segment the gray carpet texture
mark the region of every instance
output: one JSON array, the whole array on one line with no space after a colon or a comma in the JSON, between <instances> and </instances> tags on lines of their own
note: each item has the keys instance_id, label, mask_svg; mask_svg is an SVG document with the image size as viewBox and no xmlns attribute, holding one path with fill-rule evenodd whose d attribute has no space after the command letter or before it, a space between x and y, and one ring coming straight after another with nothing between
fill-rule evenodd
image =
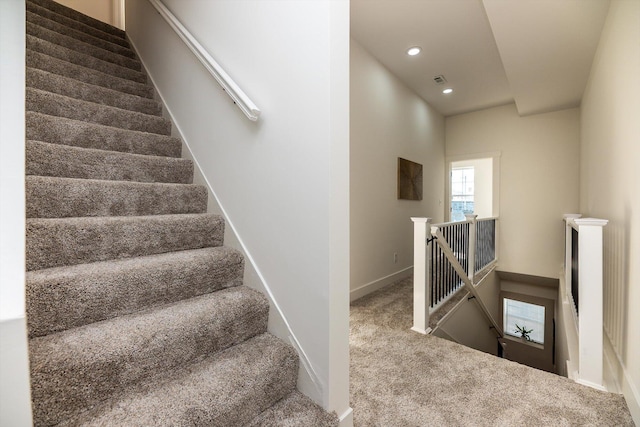
<instances>
[{"instance_id":1,"label":"gray carpet texture","mask_svg":"<svg viewBox=\"0 0 640 427\"><path fill-rule=\"evenodd\" d=\"M122 31L49 0L27 0L26 105L26 296L34 426L338 426L338 420L296 390L299 359L293 348L267 332L269 303L264 295L243 285L244 255L224 245L224 218L207 213L207 188L193 184L194 162L181 158L182 141L171 136L171 122L162 116L162 105L156 101L137 57Z\"/></svg>"},{"instance_id":2,"label":"gray carpet texture","mask_svg":"<svg viewBox=\"0 0 640 427\"><path fill-rule=\"evenodd\" d=\"M576 383L566 378L515 363L430 335L423 335L410 331L412 323L412 278L407 278L353 302L351 306L350 363L351 403L354 413L354 425L359 427L380 426L587 426L632 426L633 422L625 401L621 395L599 391Z\"/></svg>"},{"instance_id":3,"label":"gray carpet texture","mask_svg":"<svg viewBox=\"0 0 640 427\"><path fill-rule=\"evenodd\" d=\"M26 171L27 175L104 180L166 183L192 184L193 179L193 162L186 159L125 153L95 149L83 148L37 141L26 141Z\"/></svg>"},{"instance_id":4,"label":"gray carpet texture","mask_svg":"<svg viewBox=\"0 0 640 427\"><path fill-rule=\"evenodd\" d=\"M27 139L64 145L69 145L84 148L91 148L137 154L160 156L180 157L182 148L180 139L168 136L122 129L75 120L52 116L30 111L26 111L26 120L29 125L26 129Z\"/></svg>"}]
</instances>

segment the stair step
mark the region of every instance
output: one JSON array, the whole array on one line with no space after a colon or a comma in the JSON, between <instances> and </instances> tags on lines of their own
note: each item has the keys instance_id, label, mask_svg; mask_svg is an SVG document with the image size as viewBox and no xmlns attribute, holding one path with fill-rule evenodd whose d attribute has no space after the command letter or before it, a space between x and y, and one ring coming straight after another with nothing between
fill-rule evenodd
<instances>
[{"instance_id":1,"label":"stair step","mask_svg":"<svg viewBox=\"0 0 640 427\"><path fill-rule=\"evenodd\" d=\"M146 98L153 99L154 95L153 87L130 80L117 77L89 68L79 65L38 52L28 49L26 52L26 63L27 67L44 71L57 75L71 78L75 81L81 81L92 85L101 87L127 94L135 95Z\"/></svg>"},{"instance_id":2,"label":"stair step","mask_svg":"<svg viewBox=\"0 0 640 427\"><path fill-rule=\"evenodd\" d=\"M126 38L124 31L109 24L83 14L75 10L58 3L52 0L27 0L27 3L32 3L56 13L87 25L118 37L124 39Z\"/></svg>"},{"instance_id":3,"label":"stair step","mask_svg":"<svg viewBox=\"0 0 640 427\"><path fill-rule=\"evenodd\" d=\"M38 176L26 176L26 218L100 217L109 216L132 216L205 213L207 208L207 189L203 186L191 184L157 183L143 183L127 181L99 180Z\"/></svg>"},{"instance_id":4,"label":"stair step","mask_svg":"<svg viewBox=\"0 0 640 427\"><path fill-rule=\"evenodd\" d=\"M119 152L82 148L36 141L26 140L26 175L32 175L105 180L169 183L191 184L193 175L193 161L185 159L125 153Z\"/></svg>"},{"instance_id":5,"label":"stair step","mask_svg":"<svg viewBox=\"0 0 640 427\"><path fill-rule=\"evenodd\" d=\"M56 45L90 56L94 58L139 72L142 70L141 63L136 59L124 56L79 40L73 38L48 29L27 20L26 25L27 34L49 42Z\"/></svg>"},{"instance_id":6,"label":"stair step","mask_svg":"<svg viewBox=\"0 0 640 427\"><path fill-rule=\"evenodd\" d=\"M42 336L154 307L213 292L222 289L241 285L244 271L244 257L236 250L223 246L174 252L149 256L45 269L27 272L26 278L27 318L30 337Z\"/></svg>"},{"instance_id":7,"label":"stair step","mask_svg":"<svg viewBox=\"0 0 640 427\"><path fill-rule=\"evenodd\" d=\"M128 130L33 112L26 111L26 138L56 144L120 152L146 155L175 157L181 157L182 143L180 139L164 135Z\"/></svg>"},{"instance_id":8,"label":"stair step","mask_svg":"<svg viewBox=\"0 0 640 427\"><path fill-rule=\"evenodd\" d=\"M27 21L38 26L78 41L134 60L137 62L136 54L128 47L122 46L121 44L113 43L107 40L90 35L85 32L80 31L38 14L30 11L27 6L26 17Z\"/></svg>"},{"instance_id":9,"label":"stair step","mask_svg":"<svg viewBox=\"0 0 640 427\"><path fill-rule=\"evenodd\" d=\"M34 218L26 220L26 263L28 271L47 268L126 258L199 248L221 246L223 241L224 229L224 221L220 216L208 214L181 214L179 215L165 215L118 217L54 218Z\"/></svg>"},{"instance_id":10,"label":"stair step","mask_svg":"<svg viewBox=\"0 0 640 427\"><path fill-rule=\"evenodd\" d=\"M265 297L257 291L241 286L220 291L141 312L34 339L29 342L34 420L35 425L52 425L77 414L123 391L149 376L165 377L171 370L200 361L204 357L223 350L266 332L269 304ZM295 358L295 354L281 350L281 359ZM139 423L130 418L129 425L159 425ZM230 374L227 369L222 375ZM200 381L208 381L201 376Z\"/></svg>"},{"instance_id":11,"label":"stair step","mask_svg":"<svg viewBox=\"0 0 640 427\"><path fill-rule=\"evenodd\" d=\"M112 43L117 44L126 48L129 48L129 42L124 38L110 34L88 25L40 6L31 1L26 1L26 10L72 29L76 30L96 38L102 39Z\"/></svg>"},{"instance_id":12,"label":"stair step","mask_svg":"<svg viewBox=\"0 0 640 427\"><path fill-rule=\"evenodd\" d=\"M34 36L30 34L26 34L26 48L67 62L96 70L106 74L140 83L147 83L147 76L142 72L116 64L58 45Z\"/></svg>"},{"instance_id":13,"label":"stair step","mask_svg":"<svg viewBox=\"0 0 640 427\"><path fill-rule=\"evenodd\" d=\"M244 427L279 427L283 426L292 427L337 427L339 423L338 417L333 413L328 413L322 408L298 391L294 391L254 419Z\"/></svg>"},{"instance_id":14,"label":"stair step","mask_svg":"<svg viewBox=\"0 0 640 427\"><path fill-rule=\"evenodd\" d=\"M26 68L26 83L28 87L50 92L76 99L141 113L151 115L160 116L162 111L160 103L152 99L124 93L104 87L86 83L67 77L34 68Z\"/></svg>"},{"instance_id":15,"label":"stair step","mask_svg":"<svg viewBox=\"0 0 640 427\"><path fill-rule=\"evenodd\" d=\"M169 135L171 131L171 121L162 117L139 113L102 105L32 88L27 87L25 95L26 110L54 116L62 117L130 130L134 130L163 135Z\"/></svg>"},{"instance_id":16,"label":"stair step","mask_svg":"<svg viewBox=\"0 0 640 427\"><path fill-rule=\"evenodd\" d=\"M293 349L267 333L253 338L165 377L143 384L121 396L59 426L80 425L138 426L199 426L218 427L241 426L249 422L260 413L293 391L295 387L298 364L297 356Z\"/></svg>"}]
</instances>

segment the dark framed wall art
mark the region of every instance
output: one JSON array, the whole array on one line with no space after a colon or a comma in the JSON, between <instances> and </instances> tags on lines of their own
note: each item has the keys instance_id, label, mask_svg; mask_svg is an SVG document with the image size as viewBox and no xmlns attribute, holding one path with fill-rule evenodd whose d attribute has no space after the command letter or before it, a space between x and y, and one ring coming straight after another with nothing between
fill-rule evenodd
<instances>
[{"instance_id":1,"label":"dark framed wall art","mask_svg":"<svg viewBox=\"0 0 640 427\"><path fill-rule=\"evenodd\" d=\"M398 158L397 175L397 199L416 200L422 200L423 176L422 165L402 158Z\"/></svg>"}]
</instances>

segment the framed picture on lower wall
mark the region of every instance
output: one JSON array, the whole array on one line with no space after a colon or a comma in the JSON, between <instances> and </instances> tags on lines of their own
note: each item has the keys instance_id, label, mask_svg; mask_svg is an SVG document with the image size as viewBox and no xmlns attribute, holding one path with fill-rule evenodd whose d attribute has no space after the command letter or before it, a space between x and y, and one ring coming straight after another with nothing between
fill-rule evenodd
<instances>
[{"instance_id":1,"label":"framed picture on lower wall","mask_svg":"<svg viewBox=\"0 0 640 427\"><path fill-rule=\"evenodd\" d=\"M422 200L423 177L422 166L421 164L398 157L397 176L397 199L416 200Z\"/></svg>"}]
</instances>

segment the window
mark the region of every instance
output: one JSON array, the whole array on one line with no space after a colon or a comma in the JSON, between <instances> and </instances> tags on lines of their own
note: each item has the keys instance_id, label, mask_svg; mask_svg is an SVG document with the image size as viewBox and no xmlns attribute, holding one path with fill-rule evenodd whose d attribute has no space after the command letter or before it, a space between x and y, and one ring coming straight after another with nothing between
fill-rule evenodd
<instances>
[{"instance_id":1,"label":"window","mask_svg":"<svg viewBox=\"0 0 640 427\"><path fill-rule=\"evenodd\" d=\"M544 344L545 314L545 307L538 305L510 299L504 297L503 302L503 328L505 334L521 338L522 334L518 329L519 328L529 331L528 336L530 341L540 344Z\"/></svg>"},{"instance_id":2,"label":"window","mask_svg":"<svg viewBox=\"0 0 640 427\"><path fill-rule=\"evenodd\" d=\"M465 221L465 214L470 214L474 213L474 167L451 168L451 221Z\"/></svg>"}]
</instances>

